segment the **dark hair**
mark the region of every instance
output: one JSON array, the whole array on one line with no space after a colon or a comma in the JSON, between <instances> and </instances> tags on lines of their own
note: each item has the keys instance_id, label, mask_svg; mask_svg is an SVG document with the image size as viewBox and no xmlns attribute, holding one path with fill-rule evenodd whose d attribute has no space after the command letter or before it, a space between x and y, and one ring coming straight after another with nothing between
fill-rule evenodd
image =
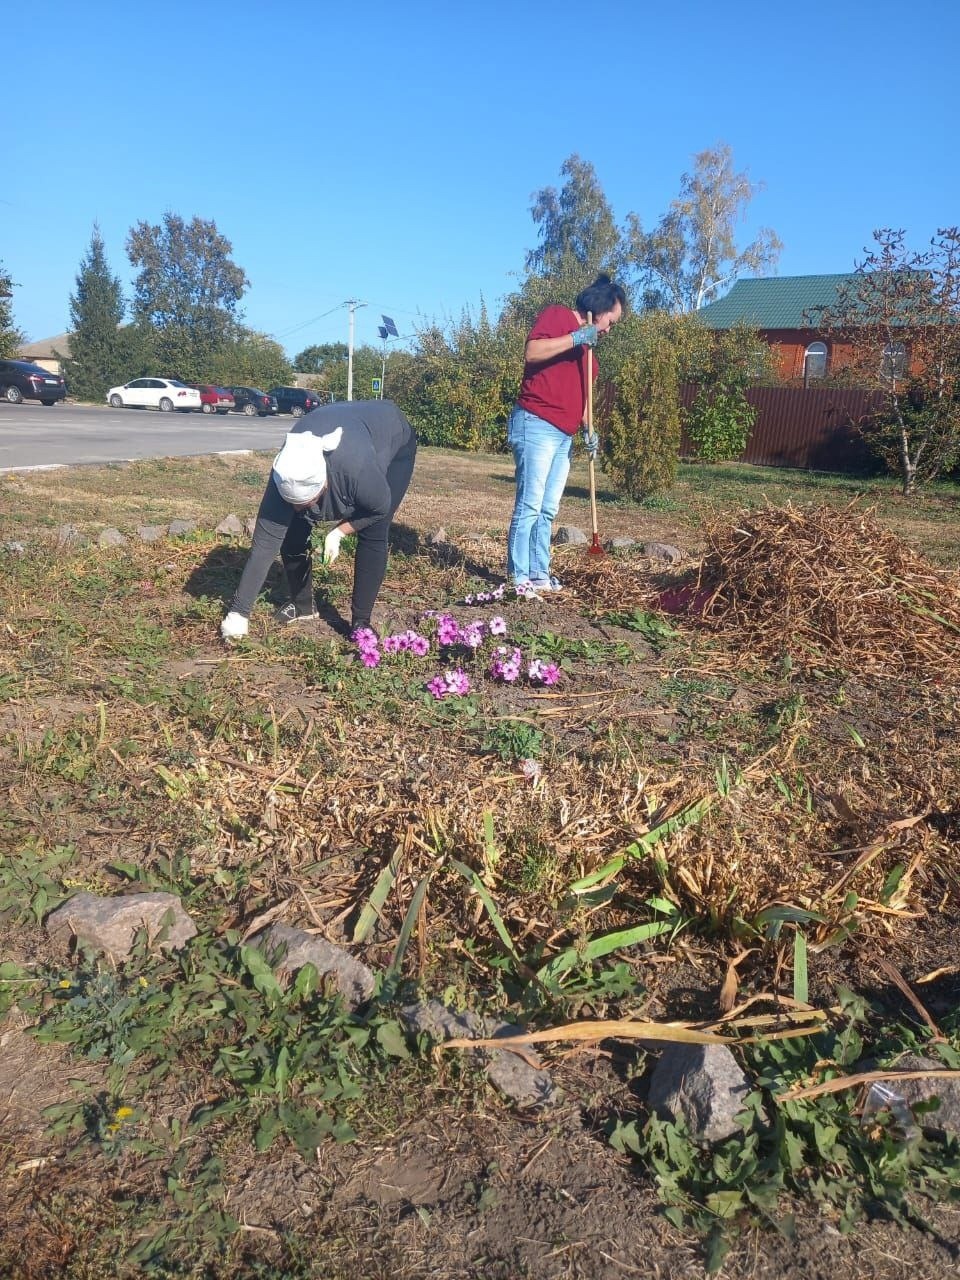
<instances>
[{"instance_id":1,"label":"dark hair","mask_svg":"<svg viewBox=\"0 0 960 1280\"><path fill-rule=\"evenodd\" d=\"M613 310L617 302L626 310L627 304L625 291L620 285L613 283L609 275L601 273L594 282L579 293L575 300L575 309L582 314L590 313L595 317L600 314Z\"/></svg>"}]
</instances>

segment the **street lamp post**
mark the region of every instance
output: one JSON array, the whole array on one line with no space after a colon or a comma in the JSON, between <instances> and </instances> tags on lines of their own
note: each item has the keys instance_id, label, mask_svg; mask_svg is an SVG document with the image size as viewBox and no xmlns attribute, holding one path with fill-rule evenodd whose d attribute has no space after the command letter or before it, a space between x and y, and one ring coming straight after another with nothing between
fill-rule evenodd
<instances>
[{"instance_id":1,"label":"street lamp post","mask_svg":"<svg viewBox=\"0 0 960 1280\"><path fill-rule=\"evenodd\" d=\"M381 315L382 323L377 329L382 343L382 351L381 374L379 394L381 401L384 397L385 369L387 349L387 342L390 337L399 338L399 334L394 321L386 315Z\"/></svg>"},{"instance_id":2,"label":"street lamp post","mask_svg":"<svg viewBox=\"0 0 960 1280\"><path fill-rule=\"evenodd\" d=\"M349 308L349 331L348 354L347 389L347 401L353 401L353 366L355 310L367 304L356 300L348 300L343 304Z\"/></svg>"}]
</instances>

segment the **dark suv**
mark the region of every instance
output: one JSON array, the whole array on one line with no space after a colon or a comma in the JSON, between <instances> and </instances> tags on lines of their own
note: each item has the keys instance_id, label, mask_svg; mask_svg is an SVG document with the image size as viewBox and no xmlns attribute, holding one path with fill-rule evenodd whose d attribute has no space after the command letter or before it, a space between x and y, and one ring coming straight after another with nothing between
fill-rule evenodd
<instances>
[{"instance_id":1,"label":"dark suv","mask_svg":"<svg viewBox=\"0 0 960 1280\"><path fill-rule=\"evenodd\" d=\"M63 377L30 362L15 360L1 360L0 365L0 395L10 403L19 404L25 399L38 399L43 405L50 406L66 397L66 387Z\"/></svg>"},{"instance_id":2,"label":"dark suv","mask_svg":"<svg viewBox=\"0 0 960 1280\"><path fill-rule=\"evenodd\" d=\"M322 400L318 392L301 388L282 386L272 387L269 394L276 398L279 413L289 413L296 417L302 416L326 401Z\"/></svg>"},{"instance_id":3,"label":"dark suv","mask_svg":"<svg viewBox=\"0 0 960 1280\"><path fill-rule=\"evenodd\" d=\"M234 398L234 411L243 413L248 416L265 416L278 413L277 401L272 395L266 393L259 389L243 386L230 386L225 388Z\"/></svg>"}]
</instances>

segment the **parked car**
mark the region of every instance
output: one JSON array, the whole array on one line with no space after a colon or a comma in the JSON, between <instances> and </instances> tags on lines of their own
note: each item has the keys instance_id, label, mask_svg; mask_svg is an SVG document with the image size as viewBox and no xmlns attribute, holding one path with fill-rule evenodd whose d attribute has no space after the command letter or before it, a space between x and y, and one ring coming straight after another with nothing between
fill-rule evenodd
<instances>
[{"instance_id":1,"label":"parked car","mask_svg":"<svg viewBox=\"0 0 960 1280\"><path fill-rule=\"evenodd\" d=\"M25 399L39 399L42 405L50 406L66 397L66 386L63 377L28 361L12 360L1 360L0 365L0 395L10 403L19 404Z\"/></svg>"},{"instance_id":2,"label":"parked car","mask_svg":"<svg viewBox=\"0 0 960 1280\"><path fill-rule=\"evenodd\" d=\"M241 412L248 416L265 416L278 413L277 400L272 396L259 389L243 386L230 386L225 389L233 395L235 403L234 408L235 412Z\"/></svg>"},{"instance_id":3,"label":"parked car","mask_svg":"<svg viewBox=\"0 0 960 1280\"><path fill-rule=\"evenodd\" d=\"M235 399L228 389L214 384L187 384L199 391L201 399L201 408L203 413L208 414L216 413L225 414L235 407Z\"/></svg>"},{"instance_id":4,"label":"parked car","mask_svg":"<svg viewBox=\"0 0 960 1280\"><path fill-rule=\"evenodd\" d=\"M299 417L326 402L325 398L321 401L320 394L315 391L301 388L282 386L270 388L269 394L276 399L279 413L290 413L295 417Z\"/></svg>"},{"instance_id":5,"label":"parked car","mask_svg":"<svg viewBox=\"0 0 960 1280\"><path fill-rule=\"evenodd\" d=\"M111 388L105 397L111 407L145 407L156 408L163 412L199 410L201 406L200 392L177 379L149 377L135 379L121 386Z\"/></svg>"}]
</instances>

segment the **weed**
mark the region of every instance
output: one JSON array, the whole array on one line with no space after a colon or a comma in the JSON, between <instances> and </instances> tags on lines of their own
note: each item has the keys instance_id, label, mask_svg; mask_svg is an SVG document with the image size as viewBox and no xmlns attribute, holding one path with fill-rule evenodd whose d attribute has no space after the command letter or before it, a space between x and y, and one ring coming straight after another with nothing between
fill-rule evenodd
<instances>
[{"instance_id":1,"label":"weed","mask_svg":"<svg viewBox=\"0 0 960 1280\"><path fill-rule=\"evenodd\" d=\"M773 1227L788 1237L793 1234L793 1218L779 1209L784 1195L815 1202L847 1232L862 1218L881 1211L903 1224L924 1226L917 1200L957 1199L960 1182L960 1140L953 1136L937 1142L918 1129L906 1136L890 1112L875 1112L867 1122L861 1115L854 1090L795 1100L780 1098L792 1085L827 1072L828 1078L852 1067L863 1054L866 1005L850 992L840 992L844 1015L822 1034L800 1039L761 1041L742 1050L755 1083L738 1120L739 1132L721 1143L706 1147L694 1141L682 1122L652 1116L645 1122L618 1122L609 1137L617 1151L633 1153L651 1176L671 1223L697 1233L705 1242L707 1271L716 1272L740 1230L746 1226ZM882 1062L896 1056L915 1035L898 1028L872 1046L872 1055ZM960 1044L945 1044L946 1061L959 1061Z\"/></svg>"},{"instance_id":2,"label":"weed","mask_svg":"<svg viewBox=\"0 0 960 1280\"><path fill-rule=\"evenodd\" d=\"M8 915L18 922L31 919L37 924L64 899L62 880L57 874L75 858L75 849L71 846L57 846L47 852L38 844L31 841L11 855L0 856L0 915Z\"/></svg>"},{"instance_id":3,"label":"weed","mask_svg":"<svg viewBox=\"0 0 960 1280\"><path fill-rule=\"evenodd\" d=\"M519 627L514 630L518 643L522 636L528 639L532 656L559 662L565 659L578 659L602 665L625 664L635 661L636 655L629 644L569 638L552 632L532 633Z\"/></svg>"},{"instance_id":4,"label":"weed","mask_svg":"<svg viewBox=\"0 0 960 1280\"><path fill-rule=\"evenodd\" d=\"M512 762L526 759L540 759L544 745L544 733L525 720L511 718L497 721L488 726L481 745L482 750L496 755L505 762Z\"/></svg>"},{"instance_id":5,"label":"weed","mask_svg":"<svg viewBox=\"0 0 960 1280\"><path fill-rule=\"evenodd\" d=\"M636 608L629 612L612 612L604 615L605 619L615 625L638 632L645 640L655 648L660 649L670 641L678 637L679 632L673 627L659 614Z\"/></svg>"}]
</instances>

